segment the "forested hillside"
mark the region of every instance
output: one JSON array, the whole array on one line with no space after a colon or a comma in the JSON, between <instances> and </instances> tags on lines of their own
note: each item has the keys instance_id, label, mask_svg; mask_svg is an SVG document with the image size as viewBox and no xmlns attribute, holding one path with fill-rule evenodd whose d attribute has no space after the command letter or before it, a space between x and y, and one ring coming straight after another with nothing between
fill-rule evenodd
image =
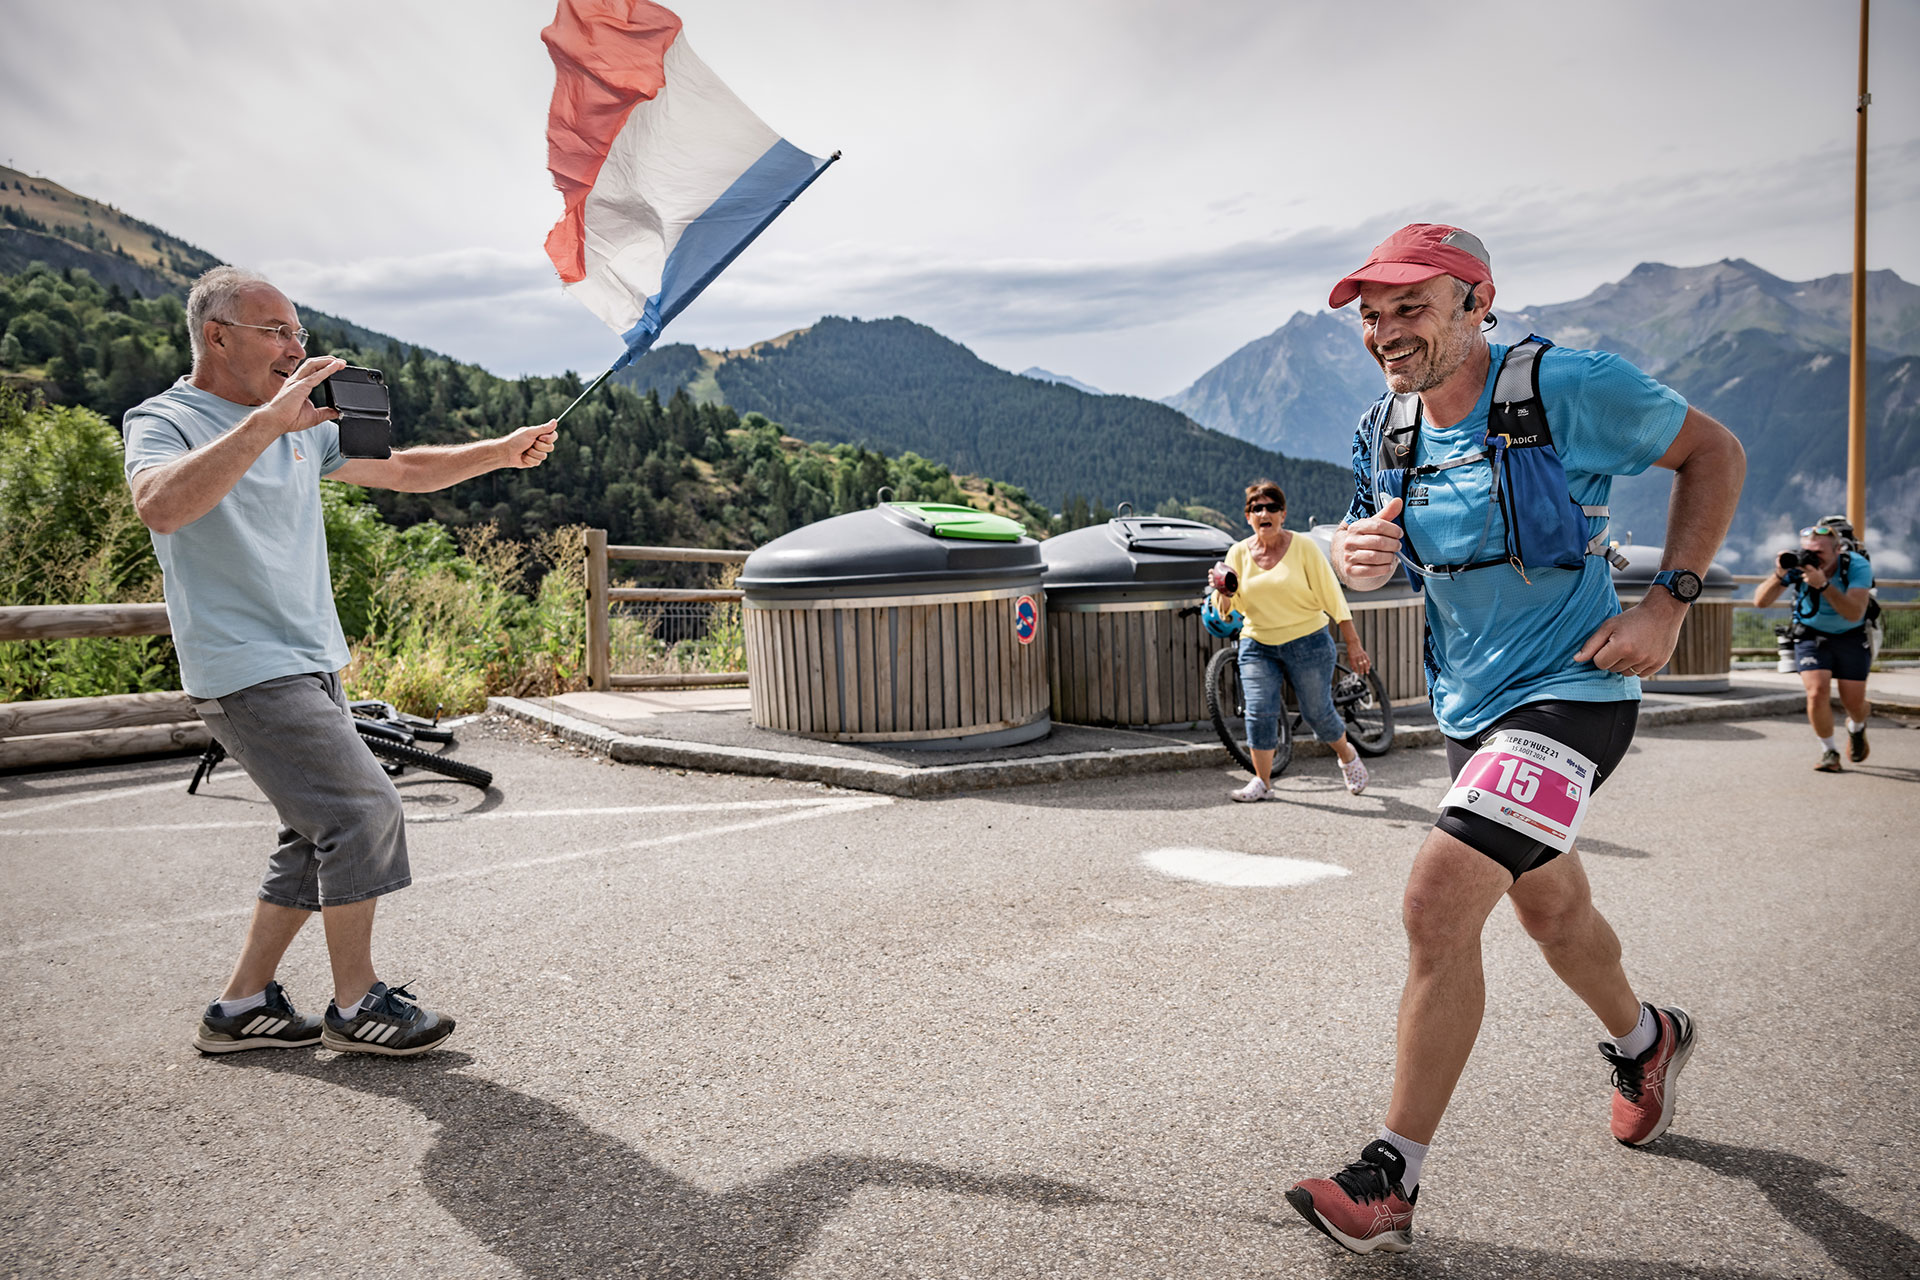
<instances>
[{"instance_id":1,"label":"forested hillside","mask_svg":"<svg viewBox=\"0 0 1920 1280\"><path fill-rule=\"evenodd\" d=\"M740 412L762 412L805 440L854 442L887 452L910 450L960 469L1005 477L1058 510L1080 495L1112 507L1124 500L1141 509L1192 503L1238 512L1245 483L1269 475L1288 492L1293 523L1345 511L1350 481L1344 467L1281 455L1203 428L1165 405L1135 397L1091 394L1002 371L928 327L900 318L869 322L828 316L810 328L743 351L712 353L675 345L653 351L621 375L631 384L669 394L677 387L712 384L712 393Z\"/></svg>"}]
</instances>

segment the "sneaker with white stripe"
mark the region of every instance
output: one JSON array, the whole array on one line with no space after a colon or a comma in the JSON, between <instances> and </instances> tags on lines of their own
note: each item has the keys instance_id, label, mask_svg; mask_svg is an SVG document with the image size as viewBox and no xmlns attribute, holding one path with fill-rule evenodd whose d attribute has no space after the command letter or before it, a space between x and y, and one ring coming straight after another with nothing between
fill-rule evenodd
<instances>
[{"instance_id":1,"label":"sneaker with white stripe","mask_svg":"<svg viewBox=\"0 0 1920 1280\"><path fill-rule=\"evenodd\" d=\"M352 1018L342 1018L334 1002L328 1003L320 1038L324 1047L341 1052L363 1052L394 1056L411 1056L431 1050L446 1041L456 1027L456 1019L421 1007L404 984L394 988L376 981L368 994L373 997L371 1006L358 1009Z\"/></svg>"},{"instance_id":2,"label":"sneaker with white stripe","mask_svg":"<svg viewBox=\"0 0 1920 1280\"><path fill-rule=\"evenodd\" d=\"M219 1001L209 1004L194 1039L195 1047L204 1053L211 1054L257 1049L306 1047L318 1043L323 1036L320 1017L299 1014L292 1006L279 983L270 980L265 989L266 1003L230 1017L219 1014Z\"/></svg>"}]
</instances>

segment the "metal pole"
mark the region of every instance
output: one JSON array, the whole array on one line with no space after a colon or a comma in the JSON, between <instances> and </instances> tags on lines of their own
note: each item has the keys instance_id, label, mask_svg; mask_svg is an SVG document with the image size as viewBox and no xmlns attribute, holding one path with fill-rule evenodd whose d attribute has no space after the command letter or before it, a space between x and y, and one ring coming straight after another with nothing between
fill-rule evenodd
<instances>
[{"instance_id":1,"label":"metal pole","mask_svg":"<svg viewBox=\"0 0 1920 1280\"><path fill-rule=\"evenodd\" d=\"M569 413L583 401L609 377L617 370L618 365L604 372L589 384L576 399L557 415L555 422L563 420Z\"/></svg>"},{"instance_id":2,"label":"metal pole","mask_svg":"<svg viewBox=\"0 0 1920 1280\"><path fill-rule=\"evenodd\" d=\"M1866 197L1868 93L1868 36L1869 0L1861 0L1860 21L1859 88L1857 103L1857 133L1851 331L1848 458L1848 516L1859 538L1866 538L1867 503L1866 396Z\"/></svg>"}]
</instances>

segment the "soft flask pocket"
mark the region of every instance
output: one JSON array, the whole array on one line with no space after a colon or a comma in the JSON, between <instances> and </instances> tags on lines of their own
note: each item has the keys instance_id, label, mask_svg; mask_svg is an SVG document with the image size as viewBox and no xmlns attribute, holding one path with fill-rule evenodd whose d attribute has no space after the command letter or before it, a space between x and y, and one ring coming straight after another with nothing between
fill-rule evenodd
<instances>
[{"instance_id":1,"label":"soft flask pocket","mask_svg":"<svg viewBox=\"0 0 1920 1280\"><path fill-rule=\"evenodd\" d=\"M1528 568L1581 569L1585 562L1588 537L1586 516L1569 495L1565 472L1550 447L1523 447L1503 450L1502 475L1510 553Z\"/></svg>"}]
</instances>

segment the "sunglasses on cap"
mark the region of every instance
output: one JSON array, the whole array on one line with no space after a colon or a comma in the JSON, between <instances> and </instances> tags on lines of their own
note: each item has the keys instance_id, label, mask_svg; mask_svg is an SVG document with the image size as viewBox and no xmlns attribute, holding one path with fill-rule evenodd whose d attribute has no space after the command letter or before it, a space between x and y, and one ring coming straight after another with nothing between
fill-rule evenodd
<instances>
[{"instance_id":1,"label":"sunglasses on cap","mask_svg":"<svg viewBox=\"0 0 1920 1280\"><path fill-rule=\"evenodd\" d=\"M1271 502L1250 503L1246 509L1249 514L1256 513L1279 513L1285 510L1283 505Z\"/></svg>"},{"instance_id":2,"label":"sunglasses on cap","mask_svg":"<svg viewBox=\"0 0 1920 1280\"><path fill-rule=\"evenodd\" d=\"M1832 536L1836 533L1833 527L1826 525L1813 525L1801 529L1798 536L1804 537L1813 536Z\"/></svg>"}]
</instances>

